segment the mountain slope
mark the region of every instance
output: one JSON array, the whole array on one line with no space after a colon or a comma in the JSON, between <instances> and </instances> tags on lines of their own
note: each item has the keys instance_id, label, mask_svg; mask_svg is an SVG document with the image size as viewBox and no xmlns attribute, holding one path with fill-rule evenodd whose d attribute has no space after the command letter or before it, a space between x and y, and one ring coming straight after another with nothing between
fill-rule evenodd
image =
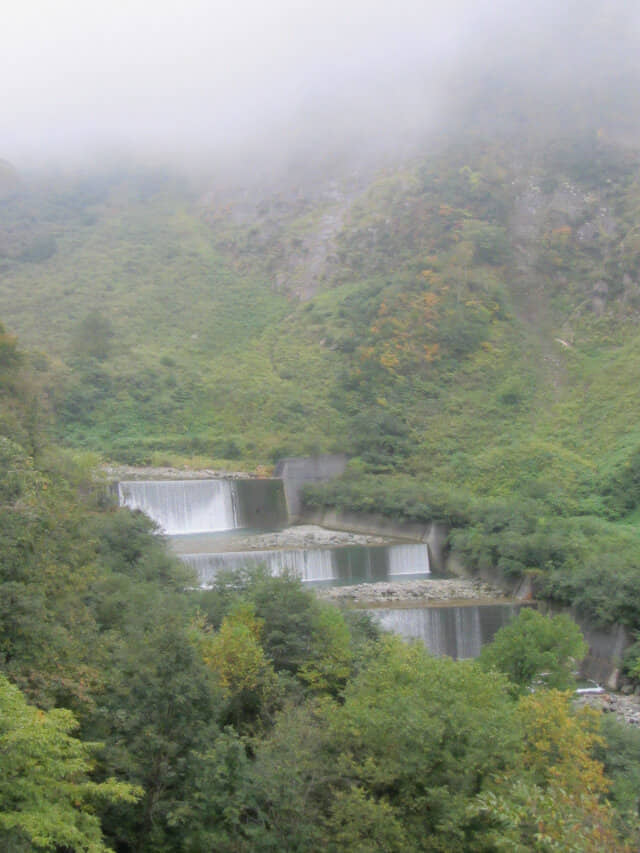
<instances>
[{"instance_id":1,"label":"mountain slope","mask_svg":"<svg viewBox=\"0 0 640 853\"><path fill-rule=\"evenodd\" d=\"M584 572L600 579L585 605L597 615L636 624L636 604L624 615L640 553L632 521L636 512L640 401L635 388L640 352L640 259L638 151L615 143L602 132L548 142L468 139L376 173L350 174L263 190L225 189L213 183L187 184L169 176L115 172L90 185L28 186L4 207L3 244L23 247L6 249L0 287L0 313L27 344L46 351L59 436L68 443L97 450L107 457L134 462L205 458L208 464L262 464L285 454L341 449L353 456L345 482L317 491L314 499L410 516L447 518L453 523L452 544L469 564L497 566L507 572L541 574L548 593L566 602L585 591ZM618 605L603 601L599 593L611 582L619 579ZM49 251L33 252L47 237Z\"/></svg>"}]
</instances>

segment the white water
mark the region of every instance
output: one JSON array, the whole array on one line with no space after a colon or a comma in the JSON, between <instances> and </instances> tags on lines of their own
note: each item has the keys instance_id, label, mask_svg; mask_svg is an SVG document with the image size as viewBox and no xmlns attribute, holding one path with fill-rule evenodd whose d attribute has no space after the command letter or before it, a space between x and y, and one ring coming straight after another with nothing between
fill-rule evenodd
<instances>
[{"instance_id":1,"label":"white water","mask_svg":"<svg viewBox=\"0 0 640 853\"><path fill-rule=\"evenodd\" d=\"M243 568L255 568L263 564L271 574L276 576L286 571L293 573L304 581L323 582L330 582L336 579L334 572L333 554L330 549L322 549L310 550L297 549L293 550L266 550L188 555L180 556L184 561L195 569L201 586L207 587L212 585L219 571Z\"/></svg>"},{"instance_id":2,"label":"white water","mask_svg":"<svg viewBox=\"0 0 640 853\"><path fill-rule=\"evenodd\" d=\"M425 544L369 547L357 546L334 548L269 550L197 554L182 554L181 558L196 570L201 587L212 586L218 571L264 565L273 576L287 570L306 582L319 583L354 583L392 579L396 577L423 577L429 574L428 550Z\"/></svg>"},{"instance_id":3,"label":"white water","mask_svg":"<svg viewBox=\"0 0 640 853\"><path fill-rule=\"evenodd\" d=\"M369 611L375 620L384 628L405 637L421 640L430 652L437 656L447 655L456 659L472 658L478 655L483 645L491 640L496 630L507 624L517 611L517 607L510 605L469 605L446 607L425 607L417 609L381 609Z\"/></svg>"},{"instance_id":4,"label":"white water","mask_svg":"<svg viewBox=\"0 0 640 853\"><path fill-rule=\"evenodd\" d=\"M304 582L322 584L347 584L426 577L430 574L428 547L422 543L401 545L300 548L252 551L179 554L182 559L195 569L200 587L212 587L218 573L223 570L264 566L273 576L289 571ZM219 537L208 540L206 534L236 530L244 520L244 527L256 520L264 522L274 497L261 482L258 497L241 492L234 481L215 479L202 480L128 481L118 483L119 502L123 506L142 511L153 519L165 534L178 537L173 544L177 551L188 539L192 548L194 543L220 542ZM377 609L371 613L383 627L404 636L420 639L433 654L464 658L475 657L482 647L511 616L513 608L468 606L412 609ZM201 540L190 538L194 534L204 534Z\"/></svg>"},{"instance_id":5,"label":"white water","mask_svg":"<svg viewBox=\"0 0 640 853\"><path fill-rule=\"evenodd\" d=\"M238 528L237 491L234 481L211 479L208 480L126 481L118 484L119 504L134 510L140 510L153 519L164 533L170 535L202 533L228 530Z\"/></svg>"},{"instance_id":6,"label":"white water","mask_svg":"<svg viewBox=\"0 0 640 853\"><path fill-rule=\"evenodd\" d=\"M429 554L427 546L420 544L408 544L406 545L396 545L388 547L387 552L389 578L391 579L419 574L430 574Z\"/></svg>"}]
</instances>

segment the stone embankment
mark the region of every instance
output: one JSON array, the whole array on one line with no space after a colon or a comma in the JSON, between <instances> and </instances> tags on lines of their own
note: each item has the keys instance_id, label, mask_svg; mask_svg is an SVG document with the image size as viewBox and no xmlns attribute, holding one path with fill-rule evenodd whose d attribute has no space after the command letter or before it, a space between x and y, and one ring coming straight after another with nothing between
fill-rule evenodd
<instances>
[{"instance_id":1,"label":"stone embankment","mask_svg":"<svg viewBox=\"0 0 640 853\"><path fill-rule=\"evenodd\" d=\"M392 603L404 606L429 602L434 605L461 604L468 602L481 602L485 604L493 602L503 603L510 599L504 592L478 579L453 579L430 578L412 581L368 583L351 586L315 588L316 594L324 599L340 603L373 606Z\"/></svg>"}]
</instances>

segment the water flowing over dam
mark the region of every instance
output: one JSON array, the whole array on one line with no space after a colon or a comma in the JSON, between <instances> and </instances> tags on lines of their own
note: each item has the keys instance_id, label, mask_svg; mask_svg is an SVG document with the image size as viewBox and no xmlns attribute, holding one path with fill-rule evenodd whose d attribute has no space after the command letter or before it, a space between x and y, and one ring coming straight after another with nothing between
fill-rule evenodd
<instances>
[{"instance_id":1,"label":"water flowing over dam","mask_svg":"<svg viewBox=\"0 0 640 853\"><path fill-rule=\"evenodd\" d=\"M378 537L377 541L341 542L338 537L359 536L354 532L317 528L330 536L310 537L298 527L287 528L289 517L282 480L276 479L195 479L129 480L118 483L119 505L143 512L153 519L162 533L169 537L172 550L195 571L197 585L204 589L213 586L220 572L263 566L273 575L291 573L312 586L345 586L381 582L401 583L408 580L428 580L432 578L428 545L424 541L404 542L389 536ZM422 641L433 654L462 658L475 657L486 642L517 613L518 605L468 604L461 606L389 606L385 604L369 611L381 627L405 637ZM277 544L268 544L272 534L276 534Z\"/></svg>"},{"instance_id":2,"label":"water flowing over dam","mask_svg":"<svg viewBox=\"0 0 640 853\"><path fill-rule=\"evenodd\" d=\"M134 510L140 510L155 521L162 532L168 535L183 535L224 531L242 528L270 529L283 526L288 522L281 480L190 479L186 480L126 481L118 483L119 504Z\"/></svg>"},{"instance_id":3,"label":"water flowing over dam","mask_svg":"<svg viewBox=\"0 0 640 853\"><path fill-rule=\"evenodd\" d=\"M409 639L419 639L435 656L447 655L455 659L473 658L479 654L482 646L491 640L498 629L506 625L517 613L520 607L514 604L443 606L415 608L378 609L369 611L375 620L385 629Z\"/></svg>"},{"instance_id":4,"label":"water flowing over dam","mask_svg":"<svg viewBox=\"0 0 640 853\"><path fill-rule=\"evenodd\" d=\"M213 583L219 571L264 565L272 574L277 575L287 571L310 583L343 584L395 580L426 577L430 574L428 547L423 544L400 544L380 546L352 546L332 548L265 550L199 554L183 554L182 559L196 570L201 587L207 587Z\"/></svg>"}]
</instances>

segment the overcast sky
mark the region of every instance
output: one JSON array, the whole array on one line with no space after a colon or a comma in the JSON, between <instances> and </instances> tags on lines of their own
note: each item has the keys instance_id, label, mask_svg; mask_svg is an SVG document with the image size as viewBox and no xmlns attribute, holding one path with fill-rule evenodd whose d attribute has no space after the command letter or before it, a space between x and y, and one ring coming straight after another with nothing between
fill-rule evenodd
<instances>
[{"instance_id":1,"label":"overcast sky","mask_svg":"<svg viewBox=\"0 0 640 853\"><path fill-rule=\"evenodd\" d=\"M524 80L549 91L638 71L640 4L631 0L441 0L228 0L11 0L3 5L0 27L0 155L19 165L62 154L76 156L100 146L198 154L265 143L294 146L318 137L328 143L336 136L410 135L443 119L455 97L465 98L480 78L492 72L500 79Z\"/></svg>"}]
</instances>

